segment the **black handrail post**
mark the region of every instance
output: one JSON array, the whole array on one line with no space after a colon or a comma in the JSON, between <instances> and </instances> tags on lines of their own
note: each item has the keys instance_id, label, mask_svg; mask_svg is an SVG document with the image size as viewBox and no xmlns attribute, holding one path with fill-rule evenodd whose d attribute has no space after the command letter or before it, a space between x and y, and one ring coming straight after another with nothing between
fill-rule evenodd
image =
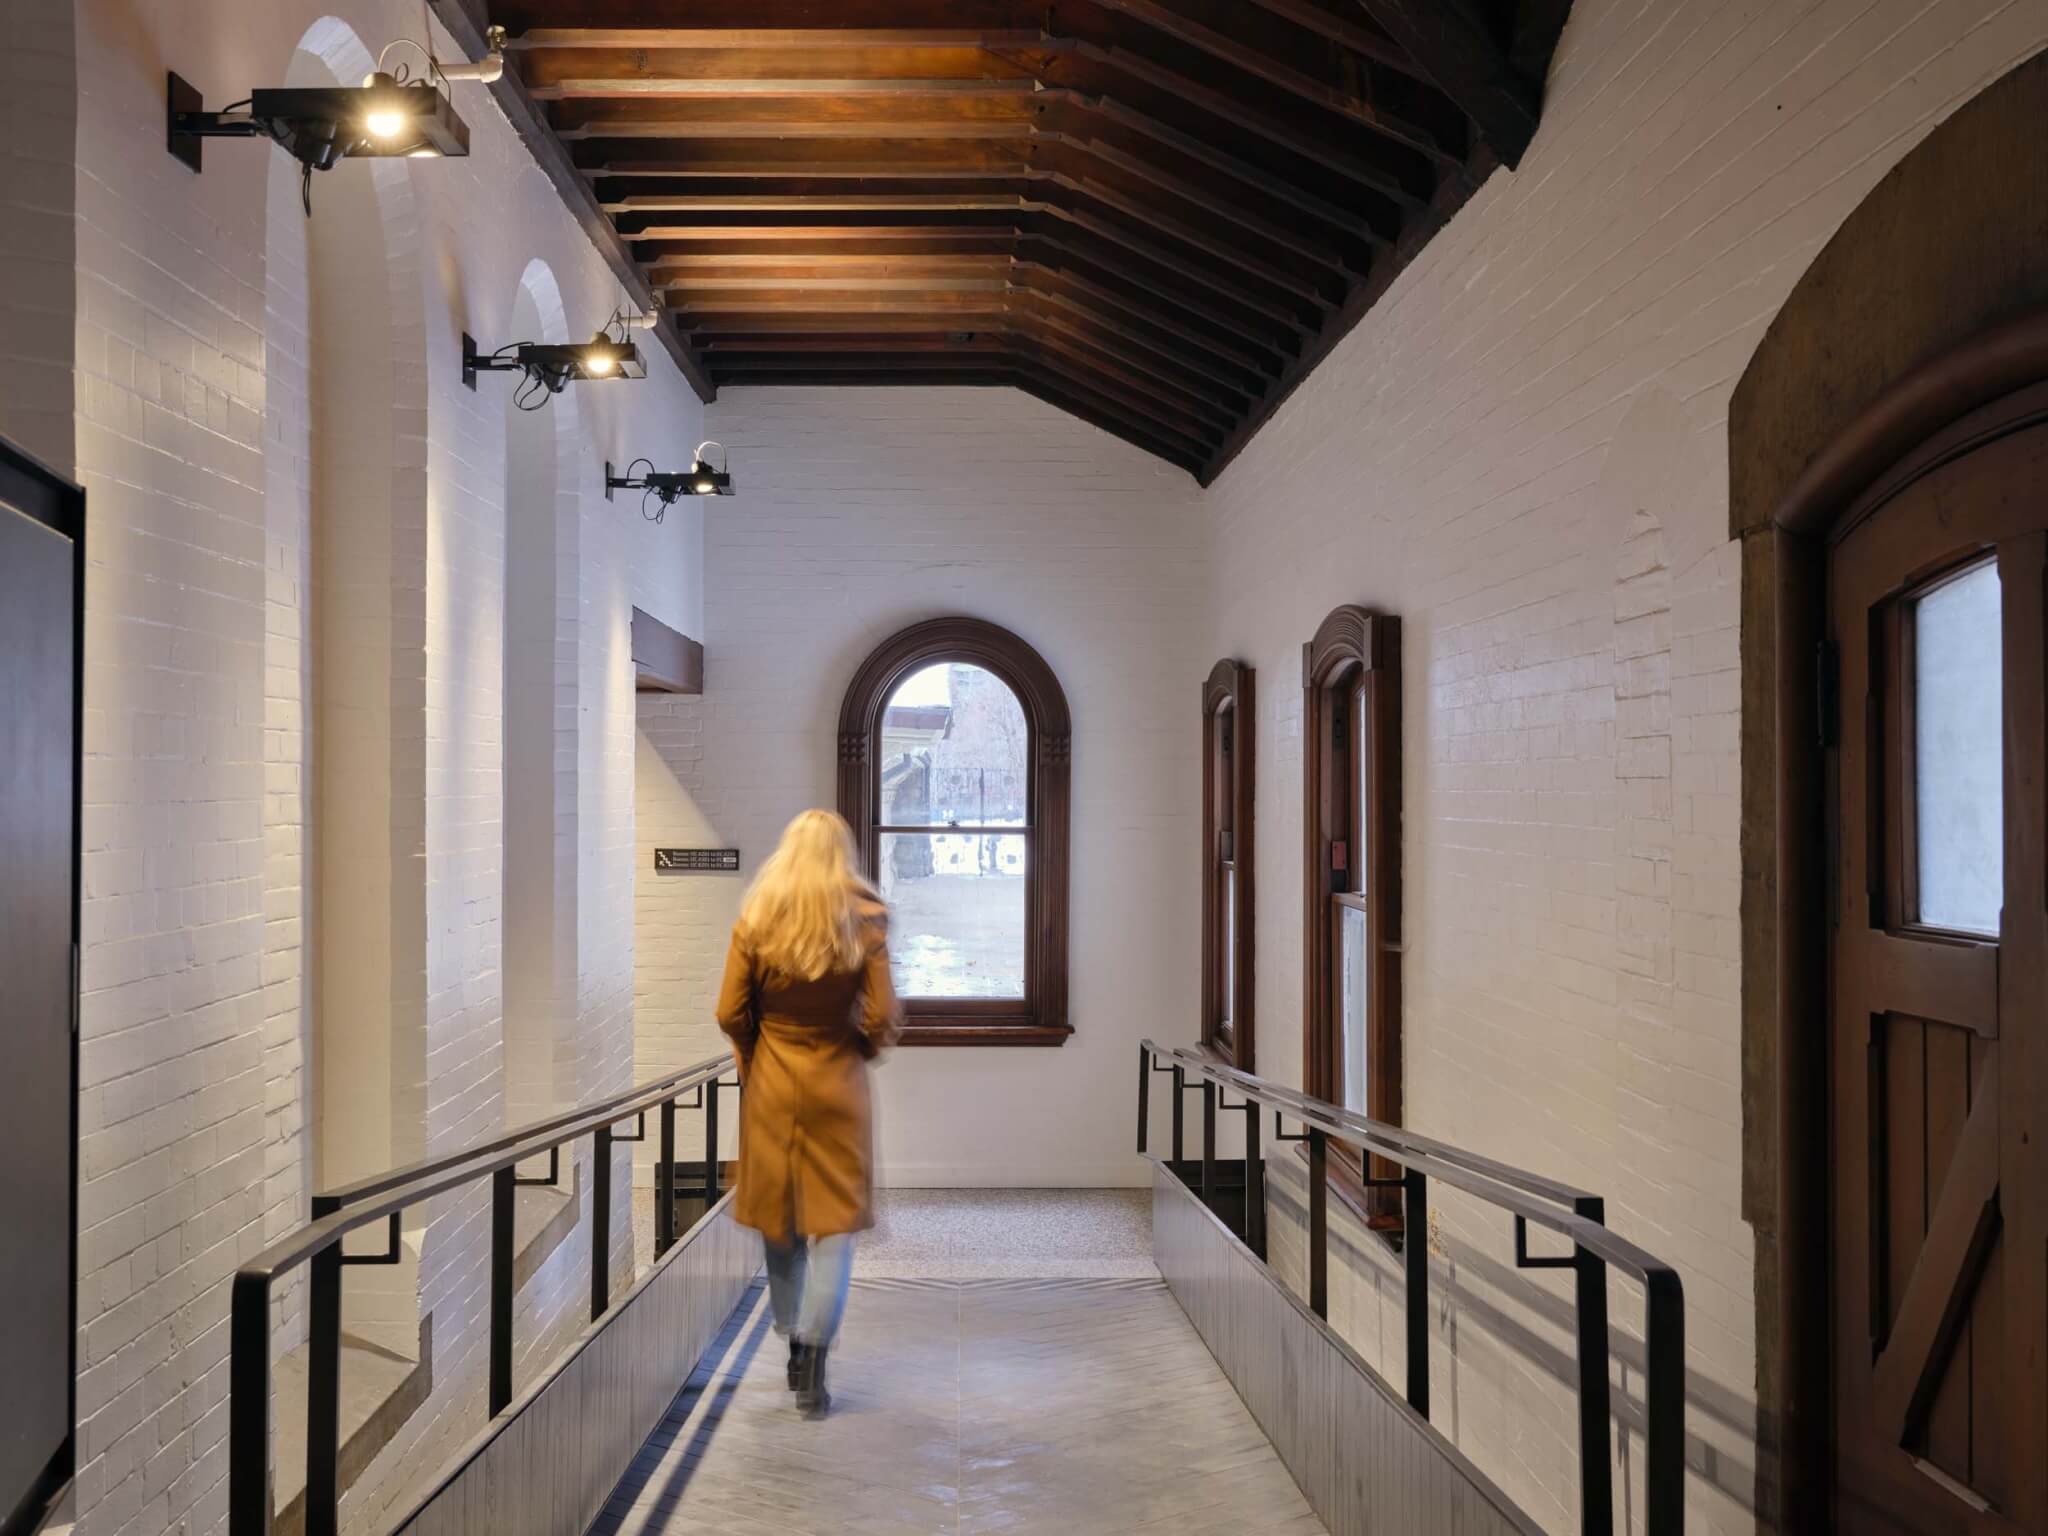
<instances>
[{"instance_id":1,"label":"black handrail post","mask_svg":"<svg viewBox=\"0 0 2048 1536\"><path fill-rule=\"evenodd\" d=\"M1579 1388L1582 1536L1611 1536L1613 1526L1610 1418L1609 1342L1606 1263L1580 1245L1574 1244L1574 1258ZM1664 1528L1653 1522L1647 1529L1660 1532Z\"/></svg>"},{"instance_id":2,"label":"black handrail post","mask_svg":"<svg viewBox=\"0 0 2048 1536\"><path fill-rule=\"evenodd\" d=\"M1327 1160L1327 1134L1320 1129L1309 1127L1309 1231L1308 1252L1310 1309L1316 1316L1326 1319L1328 1311L1327 1290L1328 1235L1327 1218L1328 1169Z\"/></svg>"},{"instance_id":3,"label":"black handrail post","mask_svg":"<svg viewBox=\"0 0 2048 1536\"><path fill-rule=\"evenodd\" d=\"M1685 1357L1682 1283L1675 1270L1662 1269L1645 1277L1646 1380L1645 1385L1646 1435L1645 1530L1658 1536L1683 1536L1685 1465L1684 1455Z\"/></svg>"},{"instance_id":4,"label":"black handrail post","mask_svg":"<svg viewBox=\"0 0 2048 1536\"><path fill-rule=\"evenodd\" d=\"M1247 1099L1245 1122L1246 1154L1246 1244L1261 1261L1266 1259L1265 1209L1263 1159L1261 1153L1260 1105L1256 1099Z\"/></svg>"},{"instance_id":5,"label":"black handrail post","mask_svg":"<svg viewBox=\"0 0 2048 1536\"><path fill-rule=\"evenodd\" d=\"M676 1104L672 1098L663 1100L659 1112L659 1165L656 1194L656 1256L664 1253L673 1245L675 1238L675 1154Z\"/></svg>"},{"instance_id":6,"label":"black handrail post","mask_svg":"<svg viewBox=\"0 0 2048 1536\"><path fill-rule=\"evenodd\" d=\"M338 1525L340 1423L339 1418L341 1312L342 1306L342 1246L339 1238L312 1256L308 1266L308 1390L304 1516L305 1536L336 1536ZM335 1203L314 1197L311 1214L317 1220L333 1213Z\"/></svg>"},{"instance_id":7,"label":"black handrail post","mask_svg":"<svg viewBox=\"0 0 2048 1536\"><path fill-rule=\"evenodd\" d=\"M1204 1078L1202 1085L1202 1147L1201 1194L1204 1205L1214 1213L1216 1205L1217 1088L1213 1080Z\"/></svg>"},{"instance_id":8,"label":"black handrail post","mask_svg":"<svg viewBox=\"0 0 2048 1536\"><path fill-rule=\"evenodd\" d=\"M595 1131L594 1144L592 1247L591 1262L591 1317L593 1321L601 1317L609 1305L609 1252L611 1225L612 1167L613 1135L610 1126Z\"/></svg>"},{"instance_id":9,"label":"black handrail post","mask_svg":"<svg viewBox=\"0 0 2048 1536\"><path fill-rule=\"evenodd\" d=\"M704 1093L705 1109L705 1175L704 1186L707 1205L716 1202L720 1195L721 1173L719 1158L719 1104L721 1082L714 1080L705 1085Z\"/></svg>"},{"instance_id":10,"label":"black handrail post","mask_svg":"<svg viewBox=\"0 0 2048 1536\"><path fill-rule=\"evenodd\" d=\"M1611 1536L1613 1526L1610 1407L1610 1344L1606 1263L1575 1241L1573 1257L1579 1388L1582 1536ZM1584 1195L1573 1202L1575 1215L1605 1225L1604 1199Z\"/></svg>"},{"instance_id":11,"label":"black handrail post","mask_svg":"<svg viewBox=\"0 0 2048 1536\"><path fill-rule=\"evenodd\" d=\"M1149 1116L1149 1097L1150 1053L1148 1044L1141 1042L1138 1049L1138 1076L1137 1153L1142 1156L1147 1151Z\"/></svg>"},{"instance_id":12,"label":"black handrail post","mask_svg":"<svg viewBox=\"0 0 2048 1536\"><path fill-rule=\"evenodd\" d=\"M1403 1170L1404 1198L1404 1255L1406 1282L1407 1399L1412 1409L1426 1420L1430 1413L1429 1294L1427 1177L1416 1169Z\"/></svg>"},{"instance_id":13,"label":"black handrail post","mask_svg":"<svg viewBox=\"0 0 2048 1536\"><path fill-rule=\"evenodd\" d=\"M229 1536L270 1536L273 1525L272 1475L270 1457L271 1396L269 1280L263 1275L237 1273L231 1285Z\"/></svg>"},{"instance_id":14,"label":"black handrail post","mask_svg":"<svg viewBox=\"0 0 2048 1536\"><path fill-rule=\"evenodd\" d=\"M492 1245L491 1249L489 1341L489 1414L494 1417L508 1408L513 1392L513 1302L515 1167L509 1164L492 1172Z\"/></svg>"},{"instance_id":15,"label":"black handrail post","mask_svg":"<svg viewBox=\"0 0 2048 1536\"><path fill-rule=\"evenodd\" d=\"M1185 1160L1184 1143L1184 1115L1183 1102L1186 1083L1185 1069L1177 1064L1172 1070L1173 1091L1171 1122L1173 1163L1178 1177Z\"/></svg>"}]
</instances>

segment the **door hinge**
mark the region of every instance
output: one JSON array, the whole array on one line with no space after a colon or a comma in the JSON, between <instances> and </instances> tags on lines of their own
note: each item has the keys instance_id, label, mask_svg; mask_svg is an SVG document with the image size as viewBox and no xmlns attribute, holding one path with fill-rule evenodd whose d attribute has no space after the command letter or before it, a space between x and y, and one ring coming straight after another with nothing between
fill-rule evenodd
<instances>
[{"instance_id":1,"label":"door hinge","mask_svg":"<svg viewBox=\"0 0 2048 1536\"><path fill-rule=\"evenodd\" d=\"M1831 640L1818 643L1816 658L1816 697L1818 742L1823 749L1834 748L1840 744L1840 663L1838 647Z\"/></svg>"},{"instance_id":2,"label":"door hinge","mask_svg":"<svg viewBox=\"0 0 2048 1536\"><path fill-rule=\"evenodd\" d=\"M1332 709L1332 747L1343 748L1347 740L1347 728L1345 712L1342 707Z\"/></svg>"}]
</instances>

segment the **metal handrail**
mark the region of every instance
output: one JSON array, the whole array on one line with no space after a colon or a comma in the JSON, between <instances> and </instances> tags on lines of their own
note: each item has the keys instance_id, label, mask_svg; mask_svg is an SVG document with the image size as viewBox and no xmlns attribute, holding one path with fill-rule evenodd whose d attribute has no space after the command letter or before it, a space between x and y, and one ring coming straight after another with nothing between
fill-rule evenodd
<instances>
[{"instance_id":1,"label":"metal handrail","mask_svg":"<svg viewBox=\"0 0 2048 1536\"><path fill-rule=\"evenodd\" d=\"M492 1184L489 1412L494 1418L511 1403L515 1189L522 1182L556 1183L561 1147L586 1135L594 1137L591 1318L599 1318L610 1306L611 1151L617 1125L624 1121L658 1111L663 1180L657 1191L655 1256L675 1244L675 1118L678 1107L701 1108L706 1116L703 1196L714 1200L720 1191L718 1122L719 1098L734 1059L724 1053L584 1106L526 1125L451 1153L431 1157L313 1196L313 1219L239 1266L231 1282L229 1536L270 1536L274 1518L271 1460L270 1297L277 1278L302 1264L309 1268L307 1333L308 1363L305 1517L306 1536L335 1536L338 1527L341 1270L349 1265L399 1263L399 1222L404 1210L488 1177ZM377 1222L389 1223L386 1253L373 1255L344 1254L344 1236ZM515 1166L546 1152L552 1167L547 1180L519 1180ZM685 1107L676 1101L694 1088L699 1098Z\"/></svg>"},{"instance_id":2,"label":"metal handrail","mask_svg":"<svg viewBox=\"0 0 2048 1536\"><path fill-rule=\"evenodd\" d=\"M1363 1150L1367 1185L1402 1190L1402 1246L1406 1279L1407 1401L1425 1421L1429 1415L1428 1242L1427 1189L1432 1178L1513 1216L1516 1268L1574 1270L1579 1375L1582 1536L1611 1536L1614 1527L1611 1449L1607 1269L1612 1264L1640 1281L1645 1295L1645 1528L1650 1536L1682 1536L1684 1524L1684 1354L1683 1285L1676 1269L1605 1226L1604 1200L1586 1191L1373 1119L1248 1073L1189 1047L1162 1047L1148 1039L1140 1042L1137 1151L1147 1153L1152 1077L1163 1072L1173 1076L1172 1161L1177 1170L1186 1166L1182 1096L1191 1085L1201 1089L1203 1118L1200 1187L1205 1204L1216 1205L1216 1116L1222 1108L1246 1110L1246 1243L1264 1259L1263 1170L1256 1105L1274 1108L1276 1137L1283 1113L1305 1127L1309 1165L1309 1307L1327 1319L1327 1183L1329 1144L1333 1138ZM1571 1240L1571 1256L1531 1257L1525 1229L1532 1223ZM1398 1179L1373 1178L1370 1159L1381 1158L1403 1169ZM1240 1106L1219 1103L1224 1087L1245 1098Z\"/></svg>"},{"instance_id":3,"label":"metal handrail","mask_svg":"<svg viewBox=\"0 0 2048 1536\"><path fill-rule=\"evenodd\" d=\"M584 1121L613 1102L628 1100L673 1085L677 1094L702 1081L705 1070L717 1064L731 1065L730 1056L710 1058L659 1078L650 1079L621 1094L507 1131L496 1137L438 1157L424 1159L313 1195L315 1206L325 1202L333 1210L508 1148L554 1129Z\"/></svg>"}]
</instances>

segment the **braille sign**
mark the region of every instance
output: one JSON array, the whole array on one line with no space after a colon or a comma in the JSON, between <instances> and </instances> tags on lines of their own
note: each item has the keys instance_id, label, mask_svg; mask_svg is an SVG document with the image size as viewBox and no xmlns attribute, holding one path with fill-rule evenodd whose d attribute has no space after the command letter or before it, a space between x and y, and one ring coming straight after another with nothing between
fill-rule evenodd
<instances>
[{"instance_id":1,"label":"braille sign","mask_svg":"<svg viewBox=\"0 0 2048 1536\"><path fill-rule=\"evenodd\" d=\"M654 852L654 866L657 872L736 872L740 867L739 849L656 848Z\"/></svg>"}]
</instances>

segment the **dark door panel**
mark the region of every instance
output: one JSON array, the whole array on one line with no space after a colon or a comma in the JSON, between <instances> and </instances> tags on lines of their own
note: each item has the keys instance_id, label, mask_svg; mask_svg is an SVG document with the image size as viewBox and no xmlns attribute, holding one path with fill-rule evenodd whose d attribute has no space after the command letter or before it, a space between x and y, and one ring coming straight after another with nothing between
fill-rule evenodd
<instances>
[{"instance_id":1,"label":"dark door panel","mask_svg":"<svg viewBox=\"0 0 2048 1536\"><path fill-rule=\"evenodd\" d=\"M2048 580L2048 428L2030 428L1944 464L1857 518L1832 543L1828 627L1838 651L1841 721L1829 775L1839 861L1830 975L1835 1503L1843 1536L2009 1536L2046 1529L2043 1467L2048 1464L2048 1207L2041 1132L2048 1087L2043 1011L2048 963L2048 725L2044 725L2044 580Z\"/></svg>"},{"instance_id":2,"label":"dark door panel","mask_svg":"<svg viewBox=\"0 0 2048 1536\"><path fill-rule=\"evenodd\" d=\"M74 1337L75 1014L77 709L77 593L76 492L45 480L0 447L0 1229L0 1531L26 1530L71 1471Z\"/></svg>"}]
</instances>

